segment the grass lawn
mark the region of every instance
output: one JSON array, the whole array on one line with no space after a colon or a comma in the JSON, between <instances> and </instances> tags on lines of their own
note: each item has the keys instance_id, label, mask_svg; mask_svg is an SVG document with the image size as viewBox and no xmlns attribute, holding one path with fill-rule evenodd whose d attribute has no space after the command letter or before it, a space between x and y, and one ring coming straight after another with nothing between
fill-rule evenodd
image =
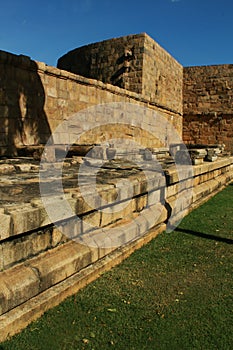
<instances>
[{"instance_id":1,"label":"grass lawn","mask_svg":"<svg viewBox=\"0 0 233 350\"><path fill-rule=\"evenodd\" d=\"M92 349L99 350L112 349L129 350L138 349L154 350L158 349L175 350L191 349L214 350L229 350L233 348L233 300L232 296L233 208L233 183L227 188L186 217L175 232L169 233L164 233L136 252L121 264L108 272L74 296L67 299L57 307L49 311L41 318L11 340L0 345L0 349L22 350L75 349Z\"/></svg>"}]
</instances>

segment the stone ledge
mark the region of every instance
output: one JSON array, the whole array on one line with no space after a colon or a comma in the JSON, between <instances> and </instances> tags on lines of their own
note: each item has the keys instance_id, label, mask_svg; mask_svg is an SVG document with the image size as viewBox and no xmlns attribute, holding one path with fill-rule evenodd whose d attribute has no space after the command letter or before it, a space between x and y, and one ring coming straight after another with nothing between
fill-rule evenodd
<instances>
[{"instance_id":1,"label":"stone ledge","mask_svg":"<svg viewBox=\"0 0 233 350\"><path fill-rule=\"evenodd\" d=\"M228 184L232 182L233 178L233 173L231 176L225 175L227 176L220 176L215 180L211 180L211 182L207 182L194 187L193 194L193 199L192 197L193 202L190 205L180 212L176 211L175 215L173 216L170 224L175 226L176 227L177 223L181 222L181 220L193 210L197 208L206 202L214 196L220 191L224 189ZM175 202L174 196L171 200L173 206Z\"/></svg>"},{"instance_id":2,"label":"stone ledge","mask_svg":"<svg viewBox=\"0 0 233 350\"><path fill-rule=\"evenodd\" d=\"M124 226L120 227L119 222L108 226L109 229L115 229L119 237L119 241L122 245L119 249L114 245L115 241L114 235L110 236L100 229L86 234L83 241L86 245L81 245L80 236L78 243L72 242L67 242L36 257L28 260L23 264L19 264L14 267L0 273L3 282L1 285L2 291L1 295L2 303L5 307L2 311L4 313L0 318L1 323L0 328L3 332L2 340L8 336L17 332L30 322L38 317L46 310L50 307L57 304L67 296L70 295L89 282L89 277L92 280L98 276L98 267L104 260L109 267L114 265L114 254L119 254L119 259L123 260L124 254L128 254L127 247L133 250L138 246L139 242L146 242L148 235L151 232L150 227L151 216L158 208L153 206L154 200L160 197L159 189L153 193L149 192L148 201L151 196L152 202L148 212L141 216L139 212L131 222L131 225L127 225L127 220L121 222ZM193 195L191 205L184 200L176 210L173 215L171 225L179 221L194 208L198 206L204 202L222 189L233 179L232 166L228 166L228 162L221 162L222 166L229 169L223 175L220 171L219 175L198 185L193 188ZM160 217L156 218L155 229L163 227L163 231L166 226L164 223L167 218L167 211L161 206ZM176 206L177 194L172 195L176 187L175 184L173 190L170 194L168 201L172 207ZM70 229L74 234L76 230L72 223L66 227L67 233ZM184 181L180 195L186 192L186 186ZM138 208L144 207L144 197L142 196L143 201L142 205L139 198ZM87 269L91 275L81 275ZM54 304L49 302L46 298L52 298ZM7 329L9 322L12 326L12 330ZM34 301L38 301L38 305L33 308ZM79 252L75 247L79 246ZM79 232L76 232L78 238ZM32 309L28 308L29 304ZM215 167L211 170L215 171Z\"/></svg>"},{"instance_id":3,"label":"stone ledge","mask_svg":"<svg viewBox=\"0 0 233 350\"><path fill-rule=\"evenodd\" d=\"M110 225L104 229L96 229L90 232L80 236L80 233L70 241L62 244L56 248L50 249L33 258L28 257L24 263L20 263L15 266L0 273L0 292L2 308L0 312L4 313L48 289L66 279L79 271L83 268L91 264L120 247L126 246L131 242L141 239L153 226L155 227L163 223L167 217L167 212L163 206L153 205L141 215L135 215L135 217L130 219L123 219L115 225ZM69 235L73 234L73 223L67 223L66 231L70 231ZM151 215L157 210L157 216L152 223Z\"/></svg>"},{"instance_id":4,"label":"stone ledge","mask_svg":"<svg viewBox=\"0 0 233 350\"><path fill-rule=\"evenodd\" d=\"M3 204L0 216L4 221L4 225L0 229L0 241L8 239L26 232L34 231L52 224L69 219L76 216L88 216L92 215L93 210L98 211L107 206L114 212L117 212L114 216L116 220L126 216L127 212L120 212L117 218L118 209L116 211L118 205L130 203L131 200L135 200L135 209L132 211L140 211L138 206L139 204L138 196L147 195L147 193L163 188L165 185L165 179L160 173L156 173L152 171L147 171L147 181L139 175L134 176L130 176L126 179L122 179L108 180L108 183L98 185L98 193L92 193L89 186L82 186L82 192L83 190L87 201L93 203L93 208L84 200L78 188L69 188L65 193L64 197L60 195L56 195L50 196L47 205L50 209L50 213L54 209L55 222L52 222L45 209L42 199L37 198L33 199L28 203ZM56 203L60 209L66 201L69 203L71 210L63 215L63 212L56 214ZM133 194L128 188L128 181L132 182ZM101 198L105 200L105 203L101 203ZM116 194L118 195L115 203Z\"/></svg>"},{"instance_id":5,"label":"stone ledge","mask_svg":"<svg viewBox=\"0 0 233 350\"><path fill-rule=\"evenodd\" d=\"M2 314L19 305L36 295L39 294L40 288L40 282L37 275L35 273L29 266L22 265L20 264L11 270L7 270L0 273L0 310L1 314Z\"/></svg>"},{"instance_id":6,"label":"stone ledge","mask_svg":"<svg viewBox=\"0 0 233 350\"><path fill-rule=\"evenodd\" d=\"M19 264L14 267L0 273L1 315L28 300L54 285L64 280L78 271L94 262L93 257L94 255L87 246L82 246L74 242L70 242L41 254L37 257L28 260L24 263Z\"/></svg>"},{"instance_id":7,"label":"stone ledge","mask_svg":"<svg viewBox=\"0 0 233 350\"><path fill-rule=\"evenodd\" d=\"M232 164L233 164L233 157L227 157L229 158L220 159L220 157L217 161L213 162L206 162L198 166L193 166L194 176L196 176L204 173L213 171L220 168L226 167Z\"/></svg>"},{"instance_id":8,"label":"stone ledge","mask_svg":"<svg viewBox=\"0 0 233 350\"><path fill-rule=\"evenodd\" d=\"M91 282L100 276L104 272L109 270L114 266L118 264L133 253L135 250L140 248L166 229L166 224L162 224L149 231L145 236L144 236L135 241L129 243L125 246L118 249L99 260L70 277L45 291L6 313L0 316L0 342L2 342L11 336L19 332L30 323L40 317L44 312L58 304L68 297L74 294Z\"/></svg>"},{"instance_id":9,"label":"stone ledge","mask_svg":"<svg viewBox=\"0 0 233 350\"><path fill-rule=\"evenodd\" d=\"M225 167L232 166L233 164L233 157L229 157L227 158L219 159L214 162L205 162L201 164L197 165L193 165L192 168L193 174L189 174L194 177L194 178L206 173L210 173L214 171L215 170L221 169ZM170 186L175 184L179 181L179 177L176 168L175 164L165 171L165 173L167 180L167 185Z\"/></svg>"},{"instance_id":10,"label":"stone ledge","mask_svg":"<svg viewBox=\"0 0 233 350\"><path fill-rule=\"evenodd\" d=\"M143 201L136 198L139 196L147 195L149 193L165 187L165 177L158 173L148 170L147 173L147 182L142 176L138 175L129 176L127 179L108 179L106 183L98 185L98 193L93 194L89 187L83 187L85 194L94 204L95 211L101 210L106 206L112 207L112 214L119 204L130 202L132 198L135 199L135 208L131 211L140 211L140 206ZM34 198L30 203L3 204L0 213L0 217L3 223L0 228L0 241L28 232L51 225L52 223L44 207L42 200ZM93 217L93 209L89 204L85 202L80 193L80 190L76 188L68 188L64 197L69 203L71 210L65 218L68 219L77 215L86 215L88 220L98 220L97 226L101 226L101 221L107 224L114 220L122 219L123 212L112 216L108 215L98 219ZM212 163L208 163L197 166L193 166L191 169L194 175L193 182L194 187L200 184L219 178L221 174L226 172L230 179L233 168L233 157L221 159ZM189 180L179 181L175 165L165 171L167 186L167 193L169 196L173 195L187 187L187 181L192 180L192 173ZM63 197L55 195L50 197L50 207L53 208L54 204ZM128 180L132 183L133 195L128 188ZM57 217L56 223L64 219L64 216ZM101 197L105 200L105 204L101 203L100 199ZM116 195L118 195L117 201L115 203ZM145 199L144 207L148 201ZM224 173L223 180L225 179Z\"/></svg>"}]
</instances>

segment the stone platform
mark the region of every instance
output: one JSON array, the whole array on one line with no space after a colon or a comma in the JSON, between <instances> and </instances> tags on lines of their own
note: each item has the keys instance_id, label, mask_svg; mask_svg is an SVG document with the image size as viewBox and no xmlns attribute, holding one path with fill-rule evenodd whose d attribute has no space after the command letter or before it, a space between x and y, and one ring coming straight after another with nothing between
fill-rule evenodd
<instances>
[{"instance_id":1,"label":"stone platform","mask_svg":"<svg viewBox=\"0 0 233 350\"><path fill-rule=\"evenodd\" d=\"M49 309L96 278L103 272L120 262L135 250L166 229L170 229L194 208L198 206L222 189L233 180L233 157L223 157L215 161L192 166L186 177L180 179L176 164L159 163L155 166L152 160L145 163L139 161L135 164L131 161L107 160L94 176L96 163L92 161L82 171L83 161L81 157L65 158L62 175L63 193L59 190L59 175L55 170L61 166L57 161L51 169L45 162L41 171L41 189L39 185L39 161L29 157L12 159L1 159L0 164L1 179L0 184L0 272L0 342L18 332ZM50 202L42 201L40 191L44 185L48 189L47 196ZM61 208L65 208L68 202L71 209L62 216ZM96 177L95 193L90 184L90 179ZM44 203L50 204L50 216L45 209ZM55 216L55 220L51 220L51 211Z\"/></svg>"}]
</instances>

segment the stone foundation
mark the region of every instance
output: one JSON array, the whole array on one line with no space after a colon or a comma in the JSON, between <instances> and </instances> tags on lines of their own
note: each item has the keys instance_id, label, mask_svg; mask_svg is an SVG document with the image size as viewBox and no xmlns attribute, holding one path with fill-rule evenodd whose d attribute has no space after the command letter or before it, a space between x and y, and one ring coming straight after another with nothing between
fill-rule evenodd
<instances>
[{"instance_id":1,"label":"stone foundation","mask_svg":"<svg viewBox=\"0 0 233 350\"><path fill-rule=\"evenodd\" d=\"M52 306L56 305L68 296L74 293L105 271L121 261L135 250L166 229L166 224L171 214L173 215L173 224L226 186L233 178L233 157L220 159L212 163L207 162L201 165L192 167L193 174L180 182L175 166L167 167L164 172L150 171L146 181L141 171L132 170L118 170L116 178L101 176L106 180L98 185L98 194L108 202L109 211L105 214L98 205L98 198L94 199L96 206L95 210L88 205L80 194L80 190L75 185L70 170L65 182L65 195L73 211L73 216L69 217L55 225L51 222L39 198L33 198L28 193L28 202L22 203L21 198L17 201L17 193L11 201L2 203L0 216L3 223L0 232L0 248L1 254L0 271L0 327L1 341L14 334L41 315ZM9 187L8 191L15 186L13 173L4 175ZM36 176L27 176L29 183L36 182ZM133 185L133 193L129 193L129 188L125 178ZM114 204L117 182L118 202ZM124 209L116 211L118 204L124 204ZM189 188L192 196L184 200ZM151 218L157 213L156 221L151 223ZM85 195L93 197L93 193L88 193L88 187ZM84 223L93 225L92 230ZM69 181L73 182L73 187L69 186ZM54 196L55 204L59 196ZM83 220L77 220L76 214ZM181 203L178 198L183 198ZM76 172L74 167L74 176Z\"/></svg>"}]
</instances>

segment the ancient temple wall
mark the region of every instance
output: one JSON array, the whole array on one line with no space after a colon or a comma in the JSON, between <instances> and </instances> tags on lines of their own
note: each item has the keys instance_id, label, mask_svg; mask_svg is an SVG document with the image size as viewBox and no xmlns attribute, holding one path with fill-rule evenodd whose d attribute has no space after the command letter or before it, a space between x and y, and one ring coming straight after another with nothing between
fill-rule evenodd
<instances>
[{"instance_id":1,"label":"ancient temple wall","mask_svg":"<svg viewBox=\"0 0 233 350\"><path fill-rule=\"evenodd\" d=\"M144 97L153 103L164 105L173 110L178 110L181 114L183 111L183 100L182 102L183 94L183 67L165 50L149 36L145 34L145 38L143 50L143 68L142 91Z\"/></svg>"},{"instance_id":2,"label":"ancient temple wall","mask_svg":"<svg viewBox=\"0 0 233 350\"><path fill-rule=\"evenodd\" d=\"M186 143L219 144L225 143L227 151L233 152L233 65L228 64L224 65L203 66L195 67L190 67L184 68L184 93L183 97L184 101L183 122L183 138Z\"/></svg>"},{"instance_id":3,"label":"ancient temple wall","mask_svg":"<svg viewBox=\"0 0 233 350\"><path fill-rule=\"evenodd\" d=\"M0 173L2 178L0 220L0 342L18 332L49 309L77 291L105 271L120 262L135 250L166 229L171 216L178 220L225 187L233 178L233 157L222 157L211 163L207 162L193 166L187 178L180 180L175 164L161 172L148 167L146 180L143 172L129 175L127 167L123 177L120 168L117 180L113 179L105 183L101 181L97 187L98 196L87 185L81 195L77 180L78 167L73 158L63 165L68 169L67 181L71 182L62 196L53 195L50 199L51 208L55 208L60 201L67 200L72 211L65 218L57 216L55 221L49 216L39 192L25 198L23 194L39 185L38 173L39 163L32 159L20 163L18 159L1 159ZM126 113L128 103L161 113L182 135L182 67L175 61L150 38L144 34L132 38L131 42L125 39L120 39L116 50L111 46L111 53L119 58L111 74L117 71L125 86L114 86L107 75L107 68L104 53L92 64L103 68L105 76L95 76L104 82L32 61L29 57L0 52L0 156L17 154L21 146L43 145L59 125L81 111L100 104L117 102L121 104L122 117ZM204 128L208 127L208 142L222 141L228 145L232 143L232 66L227 65L222 67L196 68L185 69L184 97L185 107L185 141L190 142L207 142L205 138L194 138L191 132L206 134ZM81 143L92 144L107 141L116 130L105 124L99 129L86 134L86 125L95 126L102 116L92 112L80 127L82 134ZM118 130L125 138L136 139L143 147L158 147L163 145L145 130L146 121L142 117L140 129L129 124ZM226 138L216 138L215 118L225 122ZM60 145L66 140L67 130L59 133L55 142ZM49 176L46 180L49 188L56 189L56 179ZM109 211L105 213L106 203L101 206L99 196L107 201ZM93 230L85 230L84 222L92 223ZM123 206L121 211L114 201L117 197ZM95 207L89 205L85 198L94 199ZM115 235L107 235L112 232L118 234L119 242L115 245ZM118 64L124 64L121 72ZM138 43L140 50L133 49ZM70 176L73 167L74 179ZM160 138L165 140L165 132ZM55 169L60 165L53 163ZM149 225L154 218L153 227ZM154 213L160 214L155 219ZM204 79L209 80L209 86Z\"/></svg>"},{"instance_id":4,"label":"ancient temple wall","mask_svg":"<svg viewBox=\"0 0 233 350\"><path fill-rule=\"evenodd\" d=\"M100 81L124 88L128 90L140 93L142 92L142 80L143 58L143 49L145 37L143 33L138 35L132 35L103 41L91 44L72 50L60 58L59 58L57 66L61 69L89 78L100 80Z\"/></svg>"},{"instance_id":5,"label":"ancient temple wall","mask_svg":"<svg viewBox=\"0 0 233 350\"><path fill-rule=\"evenodd\" d=\"M78 112L89 107L107 103L112 103L116 102L121 103L122 112L124 112L124 104L129 103L143 107L143 106L159 112L173 124L181 137L182 133L182 117L180 109L178 107L171 110L167 104L159 105L152 103L148 100L140 93L133 92L113 85L96 80L87 78L56 68L45 65L44 63L32 61L29 57L15 55L1 51L0 54L0 143L1 155L8 155L17 154L17 150L20 146L45 144L52 132L53 133L57 126ZM132 139L137 135L137 141L147 147L156 147L163 146L152 137L144 133L143 120L141 130L135 131L131 125L126 126L121 133L122 137L126 136ZM102 127L101 131L96 133L90 132L80 141L83 143L100 143L109 139L112 133L108 125ZM85 122L94 126L99 117L92 113ZM61 135L60 139L55 141L62 144L64 140ZM85 125L80 125L80 130L85 132Z\"/></svg>"},{"instance_id":6,"label":"ancient temple wall","mask_svg":"<svg viewBox=\"0 0 233 350\"><path fill-rule=\"evenodd\" d=\"M67 53L58 60L58 67L77 74L96 79L139 93L149 102L158 106L162 106L172 111L177 111L182 114L182 90L183 68L173 57L149 36L143 32L142 34L132 35L103 41L78 48Z\"/></svg>"}]
</instances>

